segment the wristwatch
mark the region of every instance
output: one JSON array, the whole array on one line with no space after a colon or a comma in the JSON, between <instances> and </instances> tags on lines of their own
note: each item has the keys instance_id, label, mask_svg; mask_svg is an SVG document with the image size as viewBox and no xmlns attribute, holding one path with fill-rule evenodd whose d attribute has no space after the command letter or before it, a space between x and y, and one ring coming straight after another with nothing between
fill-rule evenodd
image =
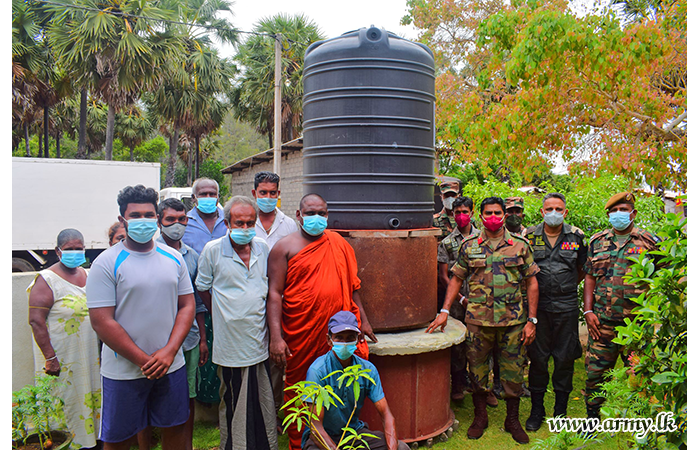
<instances>
[{"instance_id":1,"label":"wristwatch","mask_svg":"<svg viewBox=\"0 0 700 450\"><path fill-rule=\"evenodd\" d=\"M526 320L529 322L534 323L532 324L537 325L538 321L539 320L535 317L530 317Z\"/></svg>"}]
</instances>

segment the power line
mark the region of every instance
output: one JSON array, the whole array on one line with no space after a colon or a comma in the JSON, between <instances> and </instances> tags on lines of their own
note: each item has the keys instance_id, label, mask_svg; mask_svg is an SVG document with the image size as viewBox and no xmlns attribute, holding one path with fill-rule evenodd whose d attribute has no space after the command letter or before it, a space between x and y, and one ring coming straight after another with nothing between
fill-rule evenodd
<instances>
[{"instance_id":1,"label":"power line","mask_svg":"<svg viewBox=\"0 0 700 450\"><path fill-rule=\"evenodd\" d=\"M77 5L70 5L48 0L31 0L34 2L59 6L70 9L77 9L103 13L126 18L134 18L153 21L180 25L191 26L222 31L227 32L231 32L239 34L247 34L271 37L276 39L276 35L272 34L248 31L244 31L236 29L231 29L210 25L205 25L182 22L165 19L161 19L127 13L120 11L111 11L102 9L86 7Z\"/></svg>"}]
</instances>

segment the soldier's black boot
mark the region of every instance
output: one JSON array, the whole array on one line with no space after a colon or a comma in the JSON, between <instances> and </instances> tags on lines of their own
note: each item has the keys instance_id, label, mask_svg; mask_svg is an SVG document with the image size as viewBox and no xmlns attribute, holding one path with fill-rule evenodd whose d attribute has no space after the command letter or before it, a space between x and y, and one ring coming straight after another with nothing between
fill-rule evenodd
<instances>
[{"instance_id":1,"label":"soldier's black boot","mask_svg":"<svg viewBox=\"0 0 700 450\"><path fill-rule=\"evenodd\" d=\"M469 439L478 439L483 435L483 431L488 427L488 417L486 407L486 392L474 392L472 395L474 406L474 419L467 432Z\"/></svg>"},{"instance_id":2,"label":"soldier's black boot","mask_svg":"<svg viewBox=\"0 0 700 450\"><path fill-rule=\"evenodd\" d=\"M527 431L537 431L541 426L543 421L546 414L544 406L544 392L539 392L531 391L531 410L529 418L526 421L526 427L525 427Z\"/></svg>"},{"instance_id":3,"label":"soldier's black boot","mask_svg":"<svg viewBox=\"0 0 700 450\"><path fill-rule=\"evenodd\" d=\"M596 419L600 419L600 406L598 406L586 405L587 417L587 418L591 419L595 418Z\"/></svg>"},{"instance_id":4,"label":"soldier's black boot","mask_svg":"<svg viewBox=\"0 0 700 450\"><path fill-rule=\"evenodd\" d=\"M519 410L520 398L506 398L507 413L504 425L504 429L511 434L515 441L521 444L529 443L529 437L519 422Z\"/></svg>"},{"instance_id":5,"label":"soldier's black boot","mask_svg":"<svg viewBox=\"0 0 700 450\"><path fill-rule=\"evenodd\" d=\"M561 391L555 391L555 402L553 414L554 417L563 416L567 416L567 408L569 396L569 393Z\"/></svg>"}]
</instances>

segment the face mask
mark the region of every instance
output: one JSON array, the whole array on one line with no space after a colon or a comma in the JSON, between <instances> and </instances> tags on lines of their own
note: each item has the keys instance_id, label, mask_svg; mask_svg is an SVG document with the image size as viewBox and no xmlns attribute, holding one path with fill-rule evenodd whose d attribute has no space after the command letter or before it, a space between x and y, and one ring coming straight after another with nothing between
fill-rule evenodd
<instances>
[{"instance_id":1,"label":"face mask","mask_svg":"<svg viewBox=\"0 0 700 450\"><path fill-rule=\"evenodd\" d=\"M168 226L163 226L161 229L161 233L170 239L174 241L178 241L182 239L186 229L185 225L178 223L174 223Z\"/></svg>"},{"instance_id":2,"label":"face mask","mask_svg":"<svg viewBox=\"0 0 700 450\"><path fill-rule=\"evenodd\" d=\"M201 198L197 198L197 209L201 212L205 214L209 214L214 213L217 209L217 198L213 197L205 197Z\"/></svg>"},{"instance_id":3,"label":"face mask","mask_svg":"<svg viewBox=\"0 0 700 450\"><path fill-rule=\"evenodd\" d=\"M494 232L499 230L503 225L504 221L502 217L498 217L494 215L492 215L484 219L482 215L482 222L487 230Z\"/></svg>"},{"instance_id":4,"label":"face mask","mask_svg":"<svg viewBox=\"0 0 700 450\"><path fill-rule=\"evenodd\" d=\"M143 244L149 242L154 236L157 229L157 219L141 218L143 219L131 219L127 221L127 233L130 238L136 242Z\"/></svg>"},{"instance_id":5,"label":"face mask","mask_svg":"<svg viewBox=\"0 0 700 450\"><path fill-rule=\"evenodd\" d=\"M66 250L61 252L61 263L65 266L72 269L80 266L85 263L86 259L84 250Z\"/></svg>"},{"instance_id":6,"label":"face mask","mask_svg":"<svg viewBox=\"0 0 700 450\"><path fill-rule=\"evenodd\" d=\"M452 210L453 204L456 199L455 197L447 197L442 200L444 207L449 210Z\"/></svg>"},{"instance_id":7,"label":"face mask","mask_svg":"<svg viewBox=\"0 0 700 450\"><path fill-rule=\"evenodd\" d=\"M520 226L522 222L522 218L518 216L514 215L510 215L506 217L505 222L509 227L515 228Z\"/></svg>"},{"instance_id":8,"label":"face mask","mask_svg":"<svg viewBox=\"0 0 700 450\"><path fill-rule=\"evenodd\" d=\"M240 228L232 228L229 233L230 236L234 243L241 245L249 244L256 235L255 228L248 228L244 229Z\"/></svg>"},{"instance_id":9,"label":"face mask","mask_svg":"<svg viewBox=\"0 0 700 450\"><path fill-rule=\"evenodd\" d=\"M455 220L459 228L463 228L467 227L470 223L472 217L468 214L460 213L459 214L455 214Z\"/></svg>"},{"instance_id":10,"label":"face mask","mask_svg":"<svg viewBox=\"0 0 700 450\"><path fill-rule=\"evenodd\" d=\"M349 343L345 343L333 342L333 350L339 359L343 360L347 360L353 355L357 348L356 342Z\"/></svg>"},{"instance_id":11,"label":"face mask","mask_svg":"<svg viewBox=\"0 0 700 450\"><path fill-rule=\"evenodd\" d=\"M617 211L609 214L609 222L616 230L621 231L626 229L630 225L631 221L630 216L630 212L621 211Z\"/></svg>"},{"instance_id":12,"label":"face mask","mask_svg":"<svg viewBox=\"0 0 700 450\"><path fill-rule=\"evenodd\" d=\"M257 198L256 201L259 208L263 213L269 213L275 210L277 203L277 198Z\"/></svg>"},{"instance_id":13,"label":"face mask","mask_svg":"<svg viewBox=\"0 0 700 450\"><path fill-rule=\"evenodd\" d=\"M552 211L544 214L544 222L548 225L552 227L557 227L562 224L564 220L564 215L561 213L556 211Z\"/></svg>"},{"instance_id":14,"label":"face mask","mask_svg":"<svg viewBox=\"0 0 700 450\"><path fill-rule=\"evenodd\" d=\"M321 235L327 226L327 218L317 215L310 216L302 216L303 221L302 226L303 230L308 234L312 236L317 236Z\"/></svg>"}]
</instances>

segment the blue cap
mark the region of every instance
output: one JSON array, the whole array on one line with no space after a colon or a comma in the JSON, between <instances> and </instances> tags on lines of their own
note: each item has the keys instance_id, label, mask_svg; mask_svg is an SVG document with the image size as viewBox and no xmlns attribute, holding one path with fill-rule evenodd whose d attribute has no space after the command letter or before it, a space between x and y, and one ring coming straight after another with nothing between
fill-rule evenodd
<instances>
[{"instance_id":1,"label":"blue cap","mask_svg":"<svg viewBox=\"0 0 700 450\"><path fill-rule=\"evenodd\" d=\"M339 333L345 331L353 331L359 333L358 323L356 317L352 312L346 311L340 311L332 316L329 322L328 328L330 333L334 334Z\"/></svg>"}]
</instances>

